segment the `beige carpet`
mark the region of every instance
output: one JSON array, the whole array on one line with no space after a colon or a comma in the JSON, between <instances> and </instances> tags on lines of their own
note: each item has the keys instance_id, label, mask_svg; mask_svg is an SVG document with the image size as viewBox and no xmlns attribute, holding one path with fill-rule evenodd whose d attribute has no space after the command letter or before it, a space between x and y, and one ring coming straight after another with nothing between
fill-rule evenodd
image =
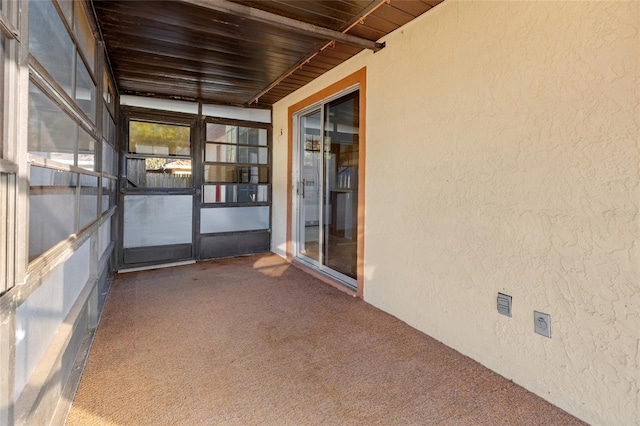
<instances>
[{"instance_id":1,"label":"beige carpet","mask_svg":"<svg viewBox=\"0 0 640 426\"><path fill-rule=\"evenodd\" d=\"M519 425L568 425L581 423L536 396L398 320L315 279L271 254L199 263L167 269L122 274L115 278L68 420L67 425Z\"/></svg>"}]
</instances>

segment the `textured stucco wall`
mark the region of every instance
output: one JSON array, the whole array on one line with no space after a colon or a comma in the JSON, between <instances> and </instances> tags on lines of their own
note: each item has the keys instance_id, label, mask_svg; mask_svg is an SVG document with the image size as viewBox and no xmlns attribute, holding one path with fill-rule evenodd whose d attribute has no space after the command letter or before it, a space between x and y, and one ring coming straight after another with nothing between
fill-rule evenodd
<instances>
[{"instance_id":1,"label":"textured stucco wall","mask_svg":"<svg viewBox=\"0 0 640 426\"><path fill-rule=\"evenodd\" d=\"M274 199L273 250L283 254L286 224L286 107L360 68L367 66L367 155L365 257L365 300L471 357L584 420L597 424L640 424L640 410L640 213L640 2L458 2L449 0L387 38L387 47L376 54L365 52L277 104L274 109ZM551 314L552 339L533 333L533 310ZM498 315L495 306L498 291L513 295L513 318Z\"/></svg>"}]
</instances>

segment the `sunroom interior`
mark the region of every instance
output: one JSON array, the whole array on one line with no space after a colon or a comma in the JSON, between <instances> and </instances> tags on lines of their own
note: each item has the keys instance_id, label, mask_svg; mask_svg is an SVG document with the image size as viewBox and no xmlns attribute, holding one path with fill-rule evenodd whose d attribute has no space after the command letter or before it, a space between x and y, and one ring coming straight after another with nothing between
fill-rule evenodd
<instances>
[{"instance_id":1,"label":"sunroom interior","mask_svg":"<svg viewBox=\"0 0 640 426\"><path fill-rule=\"evenodd\" d=\"M83 0L0 0L0 200L0 408L0 424L48 424L53 418L86 336L98 326L103 296L115 274L271 251L330 285L404 321L584 421L596 424L638 424L640 409L640 290L638 276L639 205L640 5L636 2L470 2L450 0L173 0L169 1Z\"/></svg>"}]
</instances>

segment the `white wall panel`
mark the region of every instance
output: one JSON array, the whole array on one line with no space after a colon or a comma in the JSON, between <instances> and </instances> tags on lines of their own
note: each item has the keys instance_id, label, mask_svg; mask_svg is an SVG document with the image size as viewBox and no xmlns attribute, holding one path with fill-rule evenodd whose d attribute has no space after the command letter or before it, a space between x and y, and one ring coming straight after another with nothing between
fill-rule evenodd
<instances>
[{"instance_id":1,"label":"white wall panel","mask_svg":"<svg viewBox=\"0 0 640 426\"><path fill-rule=\"evenodd\" d=\"M72 256L67 262L55 271L50 276L16 311L16 328L15 397L18 397L38 364L51 341L84 287L88 282L90 274L90 242L86 241Z\"/></svg>"}]
</instances>

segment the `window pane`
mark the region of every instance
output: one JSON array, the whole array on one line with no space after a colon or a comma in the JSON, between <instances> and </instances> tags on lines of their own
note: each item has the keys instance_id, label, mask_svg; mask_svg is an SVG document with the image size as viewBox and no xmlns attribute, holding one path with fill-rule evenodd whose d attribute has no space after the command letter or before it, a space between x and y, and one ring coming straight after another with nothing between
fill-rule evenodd
<instances>
[{"instance_id":1,"label":"window pane","mask_svg":"<svg viewBox=\"0 0 640 426\"><path fill-rule=\"evenodd\" d=\"M201 211L201 227L200 232L204 234L208 233L229 232L269 229L269 206L252 206L250 207L229 207L203 208Z\"/></svg>"},{"instance_id":2,"label":"window pane","mask_svg":"<svg viewBox=\"0 0 640 426\"><path fill-rule=\"evenodd\" d=\"M79 131L78 138L78 166L90 170L95 170L95 140L86 132L82 128L78 127Z\"/></svg>"},{"instance_id":3,"label":"window pane","mask_svg":"<svg viewBox=\"0 0 640 426\"><path fill-rule=\"evenodd\" d=\"M103 136L107 141L113 145L115 145L115 141L116 133L115 124L112 117L109 113L106 108L106 103L104 109L103 107L102 114Z\"/></svg>"},{"instance_id":4,"label":"window pane","mask_svg":"<svg viewBox=\"0 0 640 426\"><path fill-rule=\"evenodd\" d=\"M233 203L237 202L241 203L268 202L268 185L203 185L203 203Z\"/></svg>"},{"instance_id":5,"label":"window pane","mask_svg":"<svg viewBox=\"0 0 640 426\"><path fill-rule=\"evenodd\" d=\"M102 178L102 213L106 212L106 211L116 204L116 179Z\"/></svg>"},{"instance_id":6,"label":"window pane","mask_svg":"<svg viewBox=\"0 0 640 426\"><path fill-rule=\"evenodd\" d=\"M239 127L238 134L239 132L238 141L239 144L248 145L258 145L267 146L267 129L250 128L244 127Z\"/></svg>"},{"instance_id":7,"label":"window pane","mask_svg":"<svg viewBox=\"0 0 640 426\"><path fill-rule=\"evenodd\" d=\"M237 127L219 124L207 123L206 128L206 140L212 142L237 143Z\"/></svg>"},{"instance_id":8,"label":"window pane","mask_svg":"<svg viewBox=\"0 0 640 426\"><path fill-rule=\"evenodd\" d=\"M237 201L241 203L260 202L267 202L268 187L264 185L238 185L238 196Z\"/></svg>"},{"instance_id":9,"label":"window pane","mask_svg":"<svg viewBox=\"0 0 640 426\"><path fill-rule=\"evenodd\" d=\"M269 183L269 171L267 167L257 167L240 167L238 174L239 178L238 183L251 183L255 184L260 183Z\"/></svg>"},{"instance_id":10,"label":"window pane","mask_svg":"<svg viewBox=\"0 0 640 426\"><path fill-rule=\"evenodd\" d=\"M235 166L220 166L204 165L204 182L227 182L232 183L237 182L237 171Z\"/></svg>"},{"instance_id":11,"label":"window pane","mask_svg":"<svg viewBox=\"0 0 640 426\"><path fill-rule=\"evenodd\" d=\"M80 175L80 181L81 185L80 192L79 229L81 229L88 225L97 218L98 200L98 179L96 176Z\"/></svg>"},{"instance_id":12,"label":"window pane","mask_svg":"<svg viewBox=\"0 0 640 426\"><path fill-rule=\"evenodd\" d=\"M75 32L80 47L87 58L89 68L93 70L94 66L95 46L95 40L89 23L86 16L79 3L78 4L75 12L74 21Z\"/></svg>"},{"instance_id":13,"label":"window pane","mask_svg":"<svg viewBox=\"0 0 640 426\"><path fill-rule=\"evenodd\" d=\"M116 176L117 174L117 157L112 146L103 141L102 146L102 171L111 175Z\"/></svg>"},{"instance_id":14,"label":"window pane","mask_svg":"<svg viewBox=\"0 0 640 426\"><path fill-rule=\"evenodd\" d=\"M71 24L72 20L73 12L73 0L58 0L58 2L63 13L70 24Z\"/></svg>"},{"instance_id":15,"label":"window pane","mask_svg":"<svg viewBox=\"0 0 640 426\"><path fill-rule=\"evenodd\" d=\"M115 115L115 91L109 75L106 69L103 73L103 98L106 106L106 110L107 110L112 114L110 115ZM108 63L108 60L105 56L105 63Z\"/></svg>"},{"instance_id":16,"label":"window pane","mask_svg":"<svg viewBox=\"0 0 640 426\"><path fill-rule=\"evenodd\" d=\"M134 121L131 120L129 130L129 153L180 156L186 156L190 155L190 127L185 126Z\"/></svg>"},{"instance_id":17,"label":"window pane","mask_svg":"<svg viewBox=\"0 0 640 426\"><path fill-rule=\"evenodd\" d=\"M64 89L69 95L73 96L72 90L73 76L73 63L75 51L74 45L57 11L50 0L34 1L29 4L29 49L38 61Z\"/></svg>"},{"instance_id":18,"label":"window pane","mask_svg":"<svg viewBox=\"0 0 640 426\"><path fill-rule=\"evenodd\" d=\"M129 158L127 161L127 187L132 188L187 188L191 186L191 160L183 159L161 158Z\"/></svg>"},{"instance_id":19,"label":"window pane","mask_svg":"<svg viewBox=\"0 0 640 426\"><path fill-rule=\"evenodd\" d=\"M2 32L0 30L0 87L4 88L4 76L5 60L5 46L6 40ZM3 158L3 128L4 106L4 96L0 96L0 158ZM4 90L3 88L3 94Z\"/></svg>"},{"instance_id":20,"label":"window pane","mask_svg":"<svg viewBox=\"0 0 640 426\"><path fill-rule=\"evenodd\" d=\"M86 68L79 55L77 56L77 76L75 98L78 105L93 122L95 122L95 96L96 88Z\"/></svg>"},{"instance_id":21,"label":"window pane","mask_svg":"<svg viewBox=\"0 0 640 426\"><path fill-rule=\"evenodd\" d=\"M236 160L236 146L232 145L219 144L215 144L207 143L205 153L205 161L210 162L221 162L234 163Z\"/></svg>"},{"instance_id":22,"label":"window pane","mask_svg":"<svg viewBox=\"0 0 640 426\"><path fill-rule=\"evenodd\" d=\"M250 146L248 147L238 147L238 163L264 164L268 164L268 152L267 148L255 147Z\"/></svg>"},{"instance_id":23,"label":"window pane","mask_svg":"<svg viewBox=\"0 0 640 426\"><path fill-rule=\"evenodd\" d=\"M31 168L29 201L30 205L29 236L29 255L32 260L75 232L76 188L77 174L69 172L59 171L33 166Z\"/></svg>"},{"instance_id":24,"label":"window pane","mask_svg":"<svg viewBox=\"0 0 640 426\"><path fill-rule=\"evenodd\" d=\"M236 185L204 185L203 190L203 203L229 203L237 201L237 189Z\"/></svg>"},{"instance_id":25,"label":"window pane","mask_svg":"<svg viewBox=\"0 0 640 426\"><path fill-rule=\"evenodd\" d=\"M77 135L77 124L32 83L29 87L29 110L28 149L30 153L74 166L74 154Z\"/></svg>"}]
</instances>

